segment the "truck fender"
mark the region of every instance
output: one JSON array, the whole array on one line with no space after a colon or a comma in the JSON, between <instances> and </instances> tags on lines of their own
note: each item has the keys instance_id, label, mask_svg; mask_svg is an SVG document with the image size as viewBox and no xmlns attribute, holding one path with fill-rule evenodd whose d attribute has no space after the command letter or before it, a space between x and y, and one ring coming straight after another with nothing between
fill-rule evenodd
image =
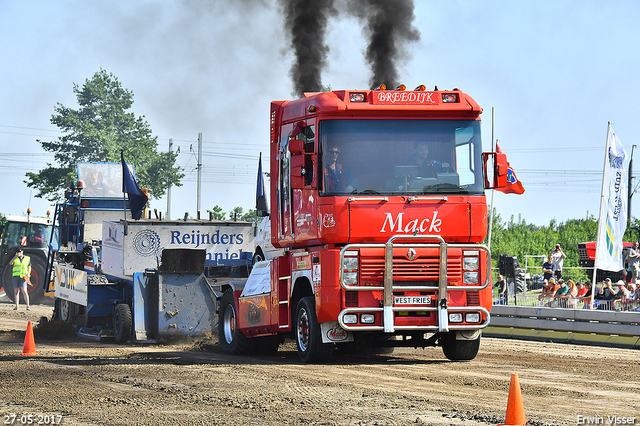
<instances>
[{"instance_id":1,"label":"truck fender","mask_svg":"<svg viewBox=\"0 0 640 426\"><path fill-rule=\"evenodd\" d=\"M311 270L301 270L299 271L294 271L292 274L292 280L291 293L290 295L292 299L294 294L301 291L305 295L314 295L314 291L311 285L312 281Z\"/></svg>"}]
</instances>

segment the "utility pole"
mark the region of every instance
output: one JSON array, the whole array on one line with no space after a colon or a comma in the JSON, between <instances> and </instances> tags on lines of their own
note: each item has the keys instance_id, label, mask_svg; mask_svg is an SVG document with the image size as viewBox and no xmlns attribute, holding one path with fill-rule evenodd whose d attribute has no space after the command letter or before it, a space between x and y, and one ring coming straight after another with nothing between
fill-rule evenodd
<instances>
[{"instance_id":1,"label":"utility pole","mask_svg":"<svg viewBox=\"0 0 640 426\"><path fill-rule=\"evenodd\" d=\"M630 226L631 222L632 214L632 197L634 191L632 187L632 181L633 159L633 155L634 149L637 145L632 145L632 150L629 164L628 179L628 198L627 211L628 215L627 220L627 226Z\"/></svg>"},{"instance_id":2,"label":"utility pole","mask_svg":"<svg viewBox=\"0 0 640 426\"><path fill-rule=\"evenodd\" d=\"M171 186L170 184L167 190L167 220L171 220L171 207L170 209L171 201ZM169 140L169 153L172 153L173 140L171 137Z\"/></svg>"},{"instance_id":3,"label":"utility pole","mask_svg":"<svg viewBox=\"0 0 640 426\"><path fill-rule=\"evenodd\" d=\"M198 152L197 175L197 219L200 220L201 202L201 187L202 165L202 135L201 131L198 135Z\"/></svg>"}]
</instances>

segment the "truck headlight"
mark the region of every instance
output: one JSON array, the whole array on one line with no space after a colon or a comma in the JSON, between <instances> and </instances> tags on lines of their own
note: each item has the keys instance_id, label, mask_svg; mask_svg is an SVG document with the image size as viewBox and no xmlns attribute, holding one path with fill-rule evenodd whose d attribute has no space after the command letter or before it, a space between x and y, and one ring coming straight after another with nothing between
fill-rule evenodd
<instances>
[{"instance_id":1,"label":"truck headlight","mask_svg":"<svg viewBox=\"0 0 640 426\"><path fill-rule=\"evenodd\" d=\"M361 314L360 319L361 323L366 324L373 324L375 321L375 315L373 314Z\"/></svg>"},{"instance_id":2,"label":"truck headlight","mask_svg":"<svg viewBox=\"0 0 640 426\"><path fill-rule=\"evenodd\" d=\"M467 323L479 323L480 321L480 314L478 313L467 313L465 317Z\"/></svg>"},{"instance_id":3,"label":"truck headlight","mask_svg":"<svg viewBox=\"0 0 640 426\"><path fill-rule=\"evenodd\" d=\"M464 257L463 260L463 269L466 271L471 271L478 270L479 268L479 258L477 257Z\"/></svg>"},{"instance_id":4,"label":"truck headlight","mask_svg":"<svg viewBox=\"0 0 640 426\"><path fill-rule=\"evenodd\" d=\"M479 282L479 274L476 270L471 272L464 272L463 276L463 280L464 284L478 284Z\"/></svg>"},{"instance_id":5,"label":"truck headlight","mask_svg":"<svg viewBox=\"0 0 640 426\"><path fill-rule=\"evenodd\" d=\"M358 283L358 273L356 272L344 272L343 275L343 283L347 285L357 285Z\"/></svg>"},{"instance_id":6,"label":"truck headlight","mask_svg":"<svg viewBox=\"0 0 640 426\"><path fill-rule=\"evenodd\" d=\"M449 322L452 323L461 323L463 322L463 318L462 313L449 313Z\"/></svg>"},{"instance_id":7,"label":"truck headlight","mask_svg":"<svg viewBox=\"0 0 640 426\"><path fill-rule=\"evenodd\" d=\"M358 258L356 257L345 257L343 260L342 269L347 270L357 270L358 268Z\"/></svg>"},{"instance_id":8,"label":"truck headlight","mask_svg":"<svg viewBox=\"0 0 640 426\"><path fill-rule=\"evenodd\" d=\"M343 317L343 322L346 324L357 324L357 315L355 314L345 314Z\"/></svg>"}]
</instances>

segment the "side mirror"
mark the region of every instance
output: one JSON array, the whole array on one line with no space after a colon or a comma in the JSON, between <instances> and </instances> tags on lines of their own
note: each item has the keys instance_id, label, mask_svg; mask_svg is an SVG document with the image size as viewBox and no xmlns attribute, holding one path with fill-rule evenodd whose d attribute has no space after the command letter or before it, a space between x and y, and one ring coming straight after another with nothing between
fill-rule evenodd
<instances>
[{"instance_id":1,"label":"side mirror","mask_svg":"<svg viewBox=\"0 0 640 426\"><path fill-rule=\"evenodd\" d=\"M507 186L508 166L506 155L507 154L495 152L482 153L483 163L483 167L485 179L484 185L485 189L490 189L503 188Z\"/></svg>"},{"instance_id":2,"label":"side mirror","mask_svg":"<svg viewBox=\"0 0 640 426\"><path fill-rule=\"evenodd\" d=\"M304 141L302 140L294 139L290 139L289 142L289 149L290 153L294 155L296 154L300 154L304 153Z\"/></svg>"}]
</instances>

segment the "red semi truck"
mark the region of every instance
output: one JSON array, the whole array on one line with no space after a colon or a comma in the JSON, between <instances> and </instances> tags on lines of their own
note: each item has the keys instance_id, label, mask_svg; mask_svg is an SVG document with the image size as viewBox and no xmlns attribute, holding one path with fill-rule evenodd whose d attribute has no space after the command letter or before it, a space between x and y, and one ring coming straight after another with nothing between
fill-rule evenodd
<instances>
[{"instance_id":1,"label":"red semi truck","mask_svg":"<svg viewBox=\"0 0 640 426\"><path fill-rule=\"evenodd\" d=\"M471 360L478 352L482 329L489 324L491 304L490 250L482 243L487 234L487 207L484 189L506 186L507 161L503 153L482 153L480 117L482 109L471 97L457 89L449 91L426 91L423 86L412 90L349 90L305 94L301 99L271 102L270 172L270 239L279 256L255 264L247 282L231 281L219 287L219 334L222 350L231 353L267 353L275 351L286 336L296 340L299 356L305 362L321 362L329 358L337 347L359 352L399 346L417 347L440 346L450 360Z\"/></svg>"}]
</instances>

